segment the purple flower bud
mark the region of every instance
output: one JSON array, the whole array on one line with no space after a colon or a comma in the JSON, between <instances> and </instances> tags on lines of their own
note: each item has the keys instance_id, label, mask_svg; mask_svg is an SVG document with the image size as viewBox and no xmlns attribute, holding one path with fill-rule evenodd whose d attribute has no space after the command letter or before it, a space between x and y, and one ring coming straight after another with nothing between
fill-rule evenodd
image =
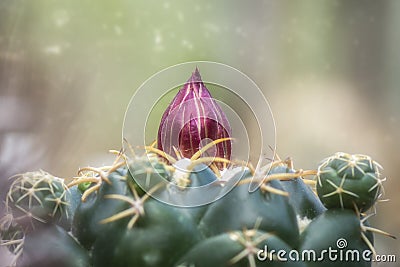
<instances>
[{"instance_id":1,"label":"purple flower bud","mask_svg":"<svg viewBox=\"0 0 400 267\"><path fill-rule=\"evenodd\" d=\"M224 113L221 108L213 98L201 79L198 69L196 68L189 79L179 91L164 113L162 117L158 133L158 137L157 144L159 149L171 155L175 155L174 148L178 150L183 157L189 158L205 145L215 140L223 138L231 137L231 129L228 121ZM231 141L228 140L217 144L212 149L208 149L205 156L230 159L231 155Z\"/></svg>"}]
</instances>

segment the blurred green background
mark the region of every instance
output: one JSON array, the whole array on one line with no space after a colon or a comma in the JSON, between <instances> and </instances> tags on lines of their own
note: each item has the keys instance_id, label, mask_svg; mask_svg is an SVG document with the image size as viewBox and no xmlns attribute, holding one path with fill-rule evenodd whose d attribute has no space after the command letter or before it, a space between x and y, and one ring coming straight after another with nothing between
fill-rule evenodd
<instances>
[{"instance_id":1,"label":"blurred green background","mask_svg":"<svg viewBox=\"0 0 400 267\"><path fill-rule=\"evenodd\" d=\"M372 225L400 236L399 194L400 152L400 1L201 1L127 1L73 0L67 1L37 0L33 1L13 0L0 0L0 193L3 200L8 176L20 172L41 168L60 177L72 177L81 166L108 164L112 158L106 151L121 148L121 131L124 113L132 94L147 78L166 67L187 61L206 60L228 64L242 71L256 82L269 100L277 124L277 149L281 157L292 156L297 168L315 168L320 160L337 151L368 154L385 167L383 175L387 177L385 197L391 200L377 205L378 216L372 219ZM399 253L400 242L376 236L377 253ZM378 266L398 266L382 263Z\"/></svg>"}]
</instances>

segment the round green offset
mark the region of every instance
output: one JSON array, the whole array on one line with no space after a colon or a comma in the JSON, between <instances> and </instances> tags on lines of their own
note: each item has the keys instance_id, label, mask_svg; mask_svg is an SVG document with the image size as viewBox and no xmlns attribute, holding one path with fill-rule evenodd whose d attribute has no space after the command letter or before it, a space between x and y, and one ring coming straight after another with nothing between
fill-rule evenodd
<instances>
[{"instance_id":1,"label":"round green offset","mask_svg":"<svg viewBox=\"0 0 400 267\"><path fill-rule=\"evenodd\" d=\"M382 189L382 181L379 177L379 173L380 165L367 156L363 155L352 155L344 153L337 153L321 163L318 169L318 175L317 192L320 199L327 208L345 208L352 209L356 208L361 211L365 211L374 205L381 193Z\"/></svg>"},{"instance_id":2,"label":"round green offset","mask_svg":"<svg viewBox=\"0 0 400 267\"><path fill-rule=\"evenodd\" d=\"M70 192L65 184L63 180L41 170L34 172L28 172L20 175L16 175L7 195L6 203L6 207L13 216L16 221L26 230L30 229L32 230L36 227L40 227L47 223L55 223L63 227L68 230L71 226L72 212L69 207L71 196Z\"/></svg>"}]
</instances>

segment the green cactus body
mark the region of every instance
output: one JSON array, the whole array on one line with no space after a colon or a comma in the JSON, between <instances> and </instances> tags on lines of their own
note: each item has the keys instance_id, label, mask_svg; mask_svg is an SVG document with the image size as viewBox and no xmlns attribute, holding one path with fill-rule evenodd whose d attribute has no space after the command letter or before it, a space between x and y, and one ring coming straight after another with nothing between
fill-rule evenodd
<instances>
[{"instance_id":1,"label":"green cactus body","mask_svg":"<svg viewBox=\"0 0 400 267\"><path fill-rule=\"evenodd\" d=\"M141 196L145 194L145 192L149 190L158 184L169 180L171 176L166 164L162 162L156 157L153 155L145 155L140 157L138 156L133 160L129 164L129 171L127 172L127 176L128 180L132 181L135 188L139 195Z\"/></svg>"},{"instance_id":2,"label":"green cactus body","mask_svg":"<svg viewBox=\"0 0 400 267\"><path fill-rule=\"evenodd\" d=\"M264 192L260 189L252 193L248 192L249 184L236 185L226 196L220 200L213 203L209 206L199 225L199 229L207 236L211 236L231 231L240 230L244 228L252 229L258 221L258 229L269 232L273 232L278 236L291 245L295 247L297 243L299 232L297 224L296 215L289 203L287 197L268 192ZM278 189L282 189L278 181L271 181L270 186Z\"/></svg>"},{"instance_id":3,"label":"green cactus body","mask_svg":"<svg viewBox=\"0 0 400 267\"><path fill-rule=\"evenodd\" d=\"M372 240L372 233L363 230L361 221L353 210L326 210L311 189L299 178L278 180L274 179L268 180L268 186L275 189L288 192L289 196L282 195L267 191L262 187L250 194L248 190L252 176L250 171L241 172L229 179L219 178L205 165L200 164L185 174L185 171L177 172L163 163L151 162L165 170L150 172L137 171L136 176L132 175L132 170L144 170L149 164L142 160L130 164L129 173L126 167L113 172L108 177L110 183L103 182L97 193L93 193L77 208L74 231L82 245L91 250L94 266L224 266L228 264L235 266L298 266L325 266L326 262L310 262L304 263L299 260L293 261L262 261L254 259L243 251L243 245L240 240L256 240L260 241L253 249L267 245L272 249L281 249L285 251L294 251L301 255L302 251L309 249L320 251L340 237L352 240L357 237L357 242L353 242L349 248L362 250L370 248L364 239ZM229 190L225 196L209 204L198 207L185 207L185 203L191 196L192 190L211 183L214 190L224 193ZM279 166L272 169L268 174L294 174L295 171L286 166ZM175 207L161 202L151 197L163 196L181 205ZM304 217L308 220L299 230L298 219ZM158 179L172 182L167 185L153 182ZM150 181L148 189L140 187L145 180ZM214 247L217 252L208 253ZM233 187L227 186L231 183L237 183ZM325 233L329 237L325 243L326 236L320 233ZM253 233L249 238L245 233ZM260 236L268 237L264 241ZM365 261L363 266L370 266ZM347 226L336 227L343 224Z\"/></svg>"},{"instance_id":4,"label":"green cactus body","mask_svg":"<svg viewBox=\"0 0 400 267\"><path fill-rule=\"evenodd\" d=\"M106 228L110 225L100 224L101 220L127 208L128 204L120 201L112 200L105 201L105 196L114 194L121 195L129 195L130 193L127 183L127 173L126 169L119 169L108 176L110 183L103 183L97 193L89 195L86 201L82 201L78 206L75 213L73 226L72 229L73 234L77 237L79 241L85 248L90 249L98 236ZM119 224L124 225L123 221L117 221L109 224Z\"/></svg>"},{"instance_id":5,"label":"green cactus body","mask_svg":"<svg viewBox=\"0 0 400 267\"><path fill-rule=\"evenodd\" d=\"M70 219L71 221L72 222L73 222L76 211L81 202L82 194L82 192L77 185L74 186L69 188L70 195L70 199L68 207L69 209L69 213L72 215Z\"/></svg>"},{"instance_id":6,"label":"green cactus body","mask_svg":"<svg viewBox=\"0 0 400 267\"><path fill-rule=\"evenodd\" d=\"M301 267L306 266L301 262L286 261L288 253L293 249L278 237L272 234L257 230L245 230L243 231L234 231L217 235L204 240L199 243L195 246L184 256L179 260L175 266L182 267L189 267L194 266L198 267L219 266L233 266L237 267L258 266L267 266L274 267L283 266L287 267L292 266ZM280 254L278 259L276 254L270 254L271 258L263 254L263 251L267 253L273 251L284 251L286 256Z\"/></svg>"},{"instance_id":7,"label":"green cactus body","mask_svg":"<svg viewBox=\"0 0 400 267\"><path fill-rule=\"evenodd\" d=\"M187 213L191 217L194 222L198 223L204 215L209 205L207 204L196 206L184 207L194 199L200 197L198 192L194 189L211 184L211 185L208 191L217 197L223 186L217 183L213 184L218 179L214 173L204 164L199 164L192 169L190 172L186 171L175 171L170 179L173 183L163 190L158 193L162 195L162 199L166 199L170 203L174 203L178 206L180 206L180 210Z\"/></svg>"},{"instance_id":8,"label":"green cactus body","mask_svg":"<svg viewBox=\"0 0 400 267\"><path fill-rule=\"evenodd\" d=\"M207 165L203 164L199 164L193 167L193 169L189 171L187 169L191 162L187 158L177 162L179 165L175 165L176 169L172 181L175 184L182 187L198 187L207 185L212 183L217 180L216 176ZM179 162L183 161L182 167L180 169ZM186 181L185 177L189 178Z\"/></svg>"},{"instance_id":9,"label":"green cactus body","mask_svg":"<svg viewBox=\"0 0 400 267\"><path fill-rule=\"evenodd\" d=\"M93 256L94 266L113 266L117 267L134 266L172 266L173 263L192 246L200 240L200 236L197 230L195 224L187 214L174 207L164 204L156 200L149 199L143 203L143 214L140 214L133 225L116 225L105 228L102 232L98 233L99 237L94 243L93 252Z\"/></svg>"},{"instance_id":10,"label":"green cactus body","mask_svg":"<svg viewBox=\"0 0 400 267\"><path fill-rule=\"evenodd\" d=\"M375 203L381 192L382 182L379 178L379 171L380 165L367 156L363 155L352 155L344 153L337 153L333 156L328 158L322 162L318 169L318 175L317 192L320 199L327 208L345 208L352 209L356 208L361 211L366 211Z\"/></svg>"},{"instance_id":11,"label":"green cactus body","mask_svg":"<svg viewBox=\"0 0 400 267\"><path fill-rule=\"evenodd\" d=\"M146 194L138 193L137 179L157 179L158 173L153 173L140 177L129 174L123 176L117 171L110 174L108 178L111 184L102 183L98 193L90 195L85 202L80 203L75 216L74 232L82 244L89 249L93 247L93 258L95 266L160 266L162 261L164 266L170 266L202 238L203 234L209 236L256 227L261 231L268 231L273 232L292 246L297 246L299 238L296 216L286 197L259 190L253 193L248 192L249 183L237 185L226 196L210 204L199 207L173 207L153 199ZM238 181L236 178L223 182L205 165L201 164L189 172L185 183L181 183L177 179L186 179L173 173L164 178L173 182L171 185L154 190L153 195L163 194L184 206L187 198L191 196L192 188L205 185L214 182L213 186L220 191L226 190L230 186L220 186L226 183ZM250 172L241 173L237 174L243 179L252 177ZM270 185L275 188L282 189L278 181L271 181ZM134 166L138 169L144 169L133 162L130 166L130 174Z\"/></svg>"},{"instance_id":12,"label":"green cactus body","mask_svg":"<svg viewBox=\"0 0 400 267\"><path fill-rule=\"evenodd\" d=\"M21 267L51 267L55 266L60 267L90 267L90 258L88 252L77 243L75 239L68 234L64 229L56 225L51 225L36 231L26 234L24 245L24 252L21 258L18 259L17 265Z\"/></svg>"},{"instance_id":13,"label":"green cactus body","mask_svg":"<svg viewBox=\"0 0 400 267\"><path fill-rule=\"evenodd\" d=\"M298 215L302 218L312 219L325 211L326 209L323 205L319 199L314 193L310 187L303 182L302 178L292 178L292 179L280 181L283 189L289 193L289 201L295 210ZM269 175L276 174L295 173L296 171L286 166L278 166L270 169Z\"/></svg>"},{"instance_id":14,"label":"green cactus body","mask_svg":"<svg viewBox=\"0 0 400 267\"><path fill-rule=\"evenodd\" d=\"M303 254L308 266L312 267L329 266L341 266L345 267L356 266L371 266L371 262L373 254L368 244L373 242L371 232L363 233L360 220L354 211L347 209L343 210L339 209L330 209L313 220L304 231L301 236L301 243L299 251ZM307 252L316 252L310 254Z\"/></svg>"},{"instance_id":15,"label":"green cactus body","mask_svg":"<svg viewBox=\"0 0 400 267\"><path fill-rule=\"evenodd\" d=\"M252 193L248 190L253 178L252 171L244 167L226 170L221 177L203 163L193 165L188 159L170 166L154 156L145 156L129 162L129 167L125 164L117 164L118 168L111 167L105 178L101 172L94 178L83 178L84 188L75 182L68 191L61 180L52 178L39 178L31 173L23 178L16 179L7 197L7 203L10 213L2 219L0 232L3 244L18 257L19 266L43 266L47 263L55 264L57 257L63 259L58 266L139 266L143 267L162 266L197 266L339 266L329 259L302 261L302 258L281 260L276 255L270 258L258 253L267 246L269 251L274 250L301 256L312 249L318 255L331 246L334 250L337 240L341 238L347 241L349 253L360 253L374 250L372 232L383 232L367 225L368 216L360 220L358 208L366 209L369 205L359 202L356 210L342 206L325 208L308 185L299 176L304 172L292 170L285 162L277 163L269 172L267 178L260 188ZM341 165L343 160L331 161L318 169L319 181L334 172L327 168L337 170L335 174L347 177L354 174ZM200 206L190 207L186 205L194 197L199 197L195 190L205 186L210 194L215 194L217 200ZM15 216L26 217L25 210L33 213L43 227L29 228L24 220L16 220ZM63 217L73 218L72 232L79 244L57 224L63 225ZM340 262L341 266L370 266L370 260ZM65 196L62 208L52 205L55 201L50 201L61 195ZM48 242L49 246L35 251L34 242ZM365 179L373 176L355 172L354 177ZM168 205L156 199L161 197L177 205ZM368 186L360 188L369 193L375 189ZM65 253L77 255L68 260ZM364 172L369 171L361 160ZM53 248L54 254L46 255ZM317 172L309 170L308 174ZM359 191L359 196L365 196Z\"/></svg>"}]
</instances>

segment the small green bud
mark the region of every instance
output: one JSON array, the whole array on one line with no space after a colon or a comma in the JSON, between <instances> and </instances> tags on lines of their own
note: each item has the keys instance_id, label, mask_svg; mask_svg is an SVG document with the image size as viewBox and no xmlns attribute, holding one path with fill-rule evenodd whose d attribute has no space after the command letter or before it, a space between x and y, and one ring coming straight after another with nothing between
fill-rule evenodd
<instances>
[{"instance_id":1,"label":"small green bud","mask_svg":"<svg viewBox=\"0 0 400 267\"><path fill-rule=\"evenodd\" d=\"M374 205L382 190L382 180L378 178L380 175L379 170L381 167L378 163L372 160L369 156L357 154L353 155L342 153L338 153L328 158L321 163L318 169L318 175L317 192L320 199L327 208L338 208L357 209L364 212Z\"/></svg>"}]
</instances>

